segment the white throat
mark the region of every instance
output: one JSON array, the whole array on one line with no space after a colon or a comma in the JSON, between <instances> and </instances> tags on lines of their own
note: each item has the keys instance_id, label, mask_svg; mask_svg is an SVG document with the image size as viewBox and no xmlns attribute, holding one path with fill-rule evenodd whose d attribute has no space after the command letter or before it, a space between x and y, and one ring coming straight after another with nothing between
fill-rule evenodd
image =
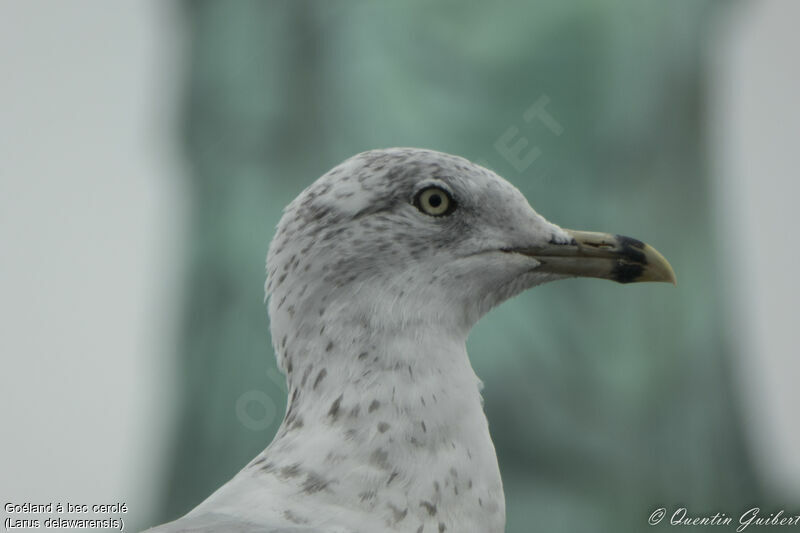
<instances>
[{"instance_id":1,"label":"white throat","mask_svg":"<svg viewBox=\"0 0 800 533\"><path fill-rule=\"evenodd\" d=\"M288 413L273 443L238 475L285 496L283 514L291 523L308 525L353 524L353 531L363 531L364 516L374 516L378 521L372 531L431 532L503 532L505 520L504 496L495 451L491 441L479 391L480 383L467 359L464 338L442 336L442 330L421 323L407 329L375 333L367 325L327 319L325 329L282 341L278 331L274 331L277 347L288 371L289 401ZM314 516L305 516L303 509L318 509Z\"/></svg>"}]
</instances>

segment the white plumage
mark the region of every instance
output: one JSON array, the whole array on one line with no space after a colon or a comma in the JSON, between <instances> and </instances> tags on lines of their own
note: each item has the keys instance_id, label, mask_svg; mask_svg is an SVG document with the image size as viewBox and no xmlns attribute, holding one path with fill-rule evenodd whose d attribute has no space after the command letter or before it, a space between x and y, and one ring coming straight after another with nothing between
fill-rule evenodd
<instances>
[{"instance_id":1,"label":"white plumage","mask_svg":"<svg viewBox=\"0 0 800 533\"><path fill-rule=\"evenodd\" d=\"M505 528L505 505L501 479L480 396L480 383L469 363L464 343L471 327L487 310L524 290L544 282L571 276L591 276L623 281L675 281L670 266L653 248L628 237L565 230L538 216L518 190L492 172L455 156L419 149L390 149L365 152L349 159L317 180L286 208L269 250L267 289L272 336L278 363L287 376L289 400L286 416L273 442L238 474L185 517L150 531L246 531L320 533L428 532L499 533Z\"/></svg>"}]
</instances>

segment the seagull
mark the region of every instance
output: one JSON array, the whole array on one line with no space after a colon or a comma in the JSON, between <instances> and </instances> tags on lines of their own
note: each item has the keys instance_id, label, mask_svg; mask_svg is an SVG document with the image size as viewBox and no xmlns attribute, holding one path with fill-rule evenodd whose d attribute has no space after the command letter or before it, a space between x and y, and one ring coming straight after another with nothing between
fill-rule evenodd
<instances>
[{"instance_id":1,"label":"seagull","mask_svg":"<svg viewBox=\"0 0 800 533\"><path fill-rule=\"evenodd\" d=\"M483 405L480 382L469 362L465 344L470 328L493 307L523 291L546 282L573 277L594 277L620 282L677 282L672 267L656 249L638 240L619 235L563 229L540 216L514 186L490 170L453 155L414 147L372 150L351 157L319 178L286 207L268 252L266 289L272 338L279 367L286 376L289 398L284 419L272 443L229 481L184 517L148 531L155 533L192 532L343 533L500 533L505 527L504 491Z\"/></svg>"}]
</instances>

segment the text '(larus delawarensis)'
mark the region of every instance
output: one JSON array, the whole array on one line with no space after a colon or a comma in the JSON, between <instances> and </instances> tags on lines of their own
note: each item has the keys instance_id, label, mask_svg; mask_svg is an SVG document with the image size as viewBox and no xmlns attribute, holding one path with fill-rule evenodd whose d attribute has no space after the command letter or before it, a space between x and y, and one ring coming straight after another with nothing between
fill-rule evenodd
<instances>
[{"instance_id":1,"label":"text '(larus delawarensis)'","mask_svg":"<svg viewBox=\"0 0 800 533\"><path fill-rule=\"evenodd\" d=\"M273 343L279 367L286 375L289 399L284 421L271 444L227 483L183 518L151 530L156 532L437 533L500 533L505 525L504 495L497 459L482 406L480 383L469 362L464 343L471 328L489 309L527 289L543 283L576 276L602 278L624 283L648 281L676 282L670 264L653 247L630 237L564 229L539 216L515 187L491 171L459 157L424 149L397 148L364 152L341 163L308 187L286 208L268 252L266 286Z\"/></svg>"}]
</instances>

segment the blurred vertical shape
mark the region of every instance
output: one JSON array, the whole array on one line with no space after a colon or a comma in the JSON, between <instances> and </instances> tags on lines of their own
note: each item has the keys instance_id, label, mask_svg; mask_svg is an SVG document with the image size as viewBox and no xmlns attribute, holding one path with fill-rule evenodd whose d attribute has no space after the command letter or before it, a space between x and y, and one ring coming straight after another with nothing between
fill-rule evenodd
<instances>
[{"instance_id":1,"label":"blurred vertical shape","mask_svg":"<svg viewBox=\"0 0 800 533\"><path fill-rule=\"evenodd\" d=\"M738 376L759 471L767 474L768 488L791 501L800 501L800 428L796 422L800 393L797 384L800 374L796 307L800 294L797 272L800 256L797 246L787 245L787 237L794 229L800 185L797 176L797 148L800 135L800 107L796 102L800 89L800 64L793 53L800 45L795 22L800 16L800 3L787 0L745 3L723 20L715 52L719 60L713 74L712 131L714 142L719 234L725 246L726 274L733 287L726 294L726 333L738 358Z\"/></svg>"},{"instance_id":2,"label":"blurred vertical shape","mask_svg":"<svg viewBox=\"0 0 800 533\"><path fill-rule=\"evenodd\" d=\"M502 4L412 2L190 2L185 7L193 41L187 96L186 144L195 183L192 253L182 357L183 418L178 429L164 517L173 518L198 502L231 476L270 441L284 408L283 389L277 384L262 298L264 255L282 206L321 173L349 155L370 148L401 145L422 146L452 152L486 164L518 186L542 214L563 226L625 233L651 241L669 257L678 273L679 287L622 287L589 280L574 280L541 287L500 307L478 325L469 341L473 365L485 383L486 406L506 486L509 532L642 531L652 509L682 504L697 512L741 512L760 495L742 435L735 393L720 328L716 249L710 228L709 191L704 138L704 52L710 23L722 8L710 1L642 2L550 1Z\"/></svg>"},{"instance_id":3,"label":"blurred vertical shape","mask_svg":"<svg viewBox=\"0 0 800 533\"><path fill-rule=\"evenodd\" d=\"M0 198L0 418L0 502L127 503L126 530L136 530L156 503L152 485L165 464L164 434L173 413L170 393L176 300L171 289L181 276L175 267L183 258L184 191L171 130L179 80L174 68L181 60L181 35L175 31L172 4L158 0L78 0L74 2L31 1L0 3ZM0 505L0 523L16 518ZM43 523L46 516L26 515Z\"/></svg>"}]
</instances>

